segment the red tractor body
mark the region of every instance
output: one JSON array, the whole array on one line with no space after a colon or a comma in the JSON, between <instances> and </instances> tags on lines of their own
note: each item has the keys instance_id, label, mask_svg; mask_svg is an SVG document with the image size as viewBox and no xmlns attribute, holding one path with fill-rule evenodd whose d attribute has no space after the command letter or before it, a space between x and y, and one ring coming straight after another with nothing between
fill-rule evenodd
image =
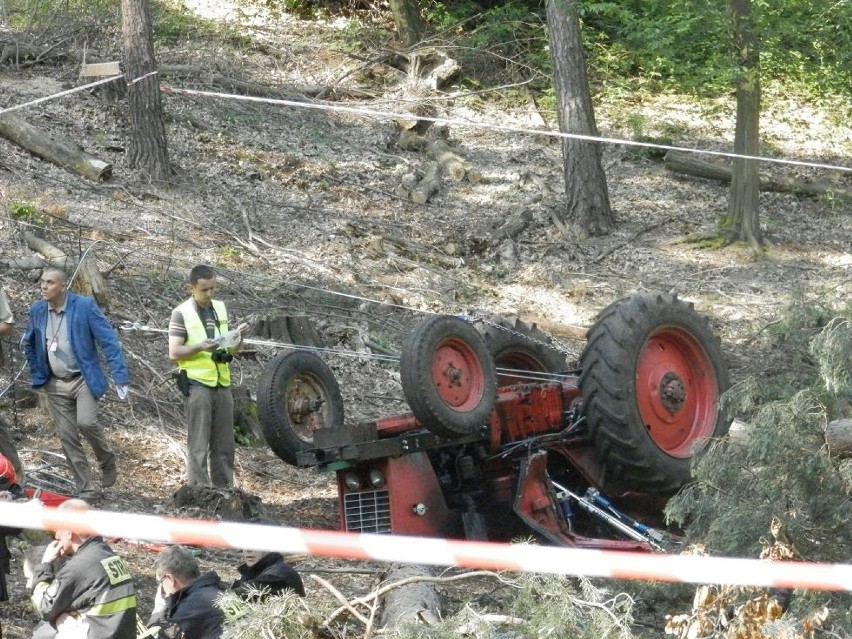
<instances>
[{"instance_id":1,"label":"red tractor body","mask_svg":"<svg viewBox=\"0 0 852 639\"><path fill-rule=\"evenodd\" d=\"M536 330L516 322L508 333L476 331L465 319L436 315L421 322L404 342L401 364L403 390L413 413L360 424L344 424L341 398L332 374L316 356L298 352L274 359L259 393L260 420L271 448L287 462L336 472L342 531L506 541L531 532L558 545L623 550L660 550L663 535L657 530L667 498L689 480L691 459L713 438L724 434L728 425L717 409L718 397L727 384L727 372L717 342L703 319L676 298L641 294L607 307L592 330L578 370L566 373Z\"/></svg>"}]
</instances>

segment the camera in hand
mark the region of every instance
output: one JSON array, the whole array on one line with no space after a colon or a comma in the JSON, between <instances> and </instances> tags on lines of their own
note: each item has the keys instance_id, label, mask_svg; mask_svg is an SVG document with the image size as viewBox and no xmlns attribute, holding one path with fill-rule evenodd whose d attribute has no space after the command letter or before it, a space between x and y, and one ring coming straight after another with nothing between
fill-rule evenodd
<instances>
[{"instance_id":1,"label":"camera in hand","mask_svg":"<svg viewBox=\"0 0 852 639\"><path fill-rule=\"evenodd\" d=\"M220 349L216 348L211 354L212 362L219 364L226 364L231 362L234 358L233 354L225 349Z\"/></svg>"}]
</instances>

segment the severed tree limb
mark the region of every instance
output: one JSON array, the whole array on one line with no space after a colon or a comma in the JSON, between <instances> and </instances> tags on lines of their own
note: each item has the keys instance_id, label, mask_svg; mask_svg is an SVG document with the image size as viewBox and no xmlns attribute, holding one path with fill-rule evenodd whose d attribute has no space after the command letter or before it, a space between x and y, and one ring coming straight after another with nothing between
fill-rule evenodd
<instances>
[{"instance_id":1,"label":"severed tree limb","mask_svg":"<svg viewBox=\"0 0 852 639\"><path fill-rule=\"evenodd\" d=\"M423 177L420 181L410 192L410 199L414 202L420 204L424 204L440 189L441 183L439 167L438 163L432 162L428 167Z\"/></svg>"},{"instance_id":2,"label":"severed tree limb","mask_svg":"<svg viewBox=\"0 0 852 639\"><path fill-rule=\"evenodd\" d=\"M441 139L431 140L426 143L426 149L427 155L436 161L442 175L456 181L460 181L464 179L468 171L465 161L462 157L450 150L449 146L445 140Z\"/></svg>"},{"instance_id":3,"label":"severed tree limb","mask_svg":"<svg viewBox=\"0 0 852 639\"><path fill-rule=\"evenodd\" d=\"M852 457L852 419L837 419L829 423L825 432L825 436L826 442L832 455L836 455L840 457Z\"/></svg>"},{"instance_id":4,"label":"severed tree limb","mask_svg":"<svg viewBox=\"0 0 852 639\"><path fill-rule=\"evenodd\" d=\"M78 266L77 276L72 285L73 290L81 294L94 297L100 306L106 310L109 306L110 296L106 283L93 260L85 258ZM23 236L27 245L30 249L40 253L50 260L66 260L72 264L77 261L72 258L68 257L63 250L42 239L37 237L30 233L24 232Z\"/></svg>"},{"instance_id":5,"label":"severed tree limb","mask_svg":"<svg viewBox=\"0 0 852 639\"><path fill-rule=\"evenodd\" d=\"M765 191L795 193L814 196L831 195L848 199L852 199L852 190L831 183L817 182L771 175L762 171L759 175L760 190ZM698 177L726 182L730 182L732 178L732 167L723 164L700 159L689 153L673 151L669 151L665 157L665 167L672 171Z\"/></svg>"},{"instance_id":6,"label":"severed tree limb","mask_svg":"<svg viewBox=\"0 0 852 639\"><path fill-rule=\"evenodd\" d=\"M49 260L37 257L23 258L0 259L0 266L8 269L25 270L42 269L49 265L56 266L63 269L73 268L77 262L68 256L58 259Z\"/></svg>"},{"instance_id":7,"label":"severed tree limb","mask_svg":"<svg viewBox=\"0 0 852 639\"><path fill-rule=\"evenodd\" d=\"M370 601L382 596L395 589L415 583L449 583L466 579L484 577L492 577L497 579L502 583L514 586L513 582L505 579L497 573L490 571L474 571L445 577L437 576L414 576L406 578L381 586L369 594L349 601L331 613L322 625L326 626L338 616L356 605L368 605ZM313 578L320 579L312 575L308 575Z\"/></svg>"},{"instance_id":8,"label":"severed tree limb","mask_svg":"<svg viewBox=\"0 0 852 639\"><path fill-rule=\"evenodd\" d=\"M314 574L310 574L309 577L318 583L332 594L342 605L337 611L319 625L322 627L327 627L333 619L346 610L351 614L359 621L365 625L365 627L369 625L369 620L356 610L337 589L324 579Z\"/></svg>"},{"instance_id":9,"label":"severed tree limb","mask_svg":"<svg viewBox=\"0 0 852 639\"><path fill-rule=\"evenodd\" d=\"M440 619L441 599L434 585L428 582L411 582L387 593L383 598L383 608L380 620L381 626L392 628L413 622L428 622ZM433 576L429 567L411 564L400 565L394 564L388 569L383 581L394 583L415 576Z\"/></svg>"},{"instance_id":10,"label":"severed tree limb","mask_svg":"<svg viewBox=\"0 0 852 639\"><path fill-rule=\"evenodd\" d=\"M109 179L112 173L112 165L83 151L77 144L67 139L51 135L43 131L12 114L0 115L0 135L36 155L43 158L86 178L98 182Z\"/></svg>"}]
</instances>

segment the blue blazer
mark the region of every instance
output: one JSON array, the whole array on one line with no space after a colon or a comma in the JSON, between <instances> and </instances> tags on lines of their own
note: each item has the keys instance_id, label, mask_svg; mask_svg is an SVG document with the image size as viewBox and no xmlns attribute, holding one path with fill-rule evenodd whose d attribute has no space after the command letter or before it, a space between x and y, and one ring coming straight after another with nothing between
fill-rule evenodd
<instances>
[{"instance_id":1,"label":"blue blazer","mask_svg":"<svg viewBox=\"0 0 852 639\"><path fill-rule=\"evenodd\" d=\"M97 399L105 394L108 384L98 360L98 346L103 352L116 385L126 385L131 382L117 334L92 298L75 294L67 291L66 321L72 351L91 394ZM30 368L33 389L45 385L51 376L46 347L46 335L48 303L42 299L31 306L28 324L24 337L24 352Z\"/></svg>"}]
</instances>

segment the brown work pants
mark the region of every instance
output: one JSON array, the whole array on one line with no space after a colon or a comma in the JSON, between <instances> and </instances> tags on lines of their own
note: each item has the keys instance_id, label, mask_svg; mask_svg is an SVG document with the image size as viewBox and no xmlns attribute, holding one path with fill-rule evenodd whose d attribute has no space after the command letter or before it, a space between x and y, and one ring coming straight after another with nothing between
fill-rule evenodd
<instances>
[{"instance_id":1,"label":"brown work pants","mask_svg":"<svg viewBox=\"0 0 852 639\"><path fill-rule=\"evenodd\" d=\"M192 486L212 486L223 488L233 487L233 473L235 452L234 429L234 403L230 387L209 387L192 383L190 387L190 394L186 401L186 414L188 426L187 443L187 485ZM209 475L208 472L208 452L209 454Z\"/></svg>"},{"instance_id":2,"label":"brown work pants","mask_svg":"<svg viewBox=\"0 0 852 639\"><path fill-rule=\"evenodd\" d=\"M70 469L73 474L79 496L86 497L97 496L100 492L93 482L91 468L82 445L81 435L89 442L102 471L115 463L115 456L102 428L97 422L97 401L92 395L82 376L66 381L52 376L43 389L48 396L57 434Z\"/></svg>"}]
</instances>

